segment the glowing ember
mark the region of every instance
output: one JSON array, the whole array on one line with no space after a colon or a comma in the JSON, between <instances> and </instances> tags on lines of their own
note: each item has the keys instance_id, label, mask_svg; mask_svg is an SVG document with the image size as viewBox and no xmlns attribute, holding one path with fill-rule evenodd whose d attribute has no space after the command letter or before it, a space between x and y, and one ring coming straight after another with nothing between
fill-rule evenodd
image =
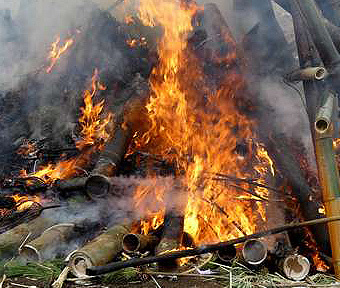
<instances>
[{"instance_id":1,"label":"glowing ember","mask_svg":"<svg viewBox=\"0 0 340 288\"><path fill-rule=\"evenodd\" d=\"M51 73L52 70L55 65L62 54L63 54L73 45L74 41L72 38L67 39L64 44L65 45L61 45L60 40L61 40L59 36L58 36L55 42L52 43L48 58L50 60L50 64L46 70L47 73Z\"/></svg>"},{"instance_id":2,"label":"glowing ember","mask_svg":"<svg viewBox=\"0 0 340 288\"><path fill-rule=\"evenodd\" d=\"M194 5L182 5L180 1L154 0L143 0L140 4L140 17L146 26L162 25L164 32L163 38L158 46L159 64L154 70L150 82L152 93L147 107L152 125L147 133L136 139L138 147L146 147L151 153L159 155L171 162L177 163L180 171L186 171L181 179L184 194L188 192L188 199L185 211L185 229L194 239L196 244L226 240L254 232L257 225L265 220L265 206L263 202L245 201L241 198L246 195L242 190L232 187L227 187L205 176L208 173L222 173L242 178L256 178L259 183L264 183L267 172L274 174L273 162L261 145L254 151L251 139L257 139L253 132L253 123L239 112L235 104L235 94L244 85L241 76L231 73L227 75L220 89L213 93L206 82L201 63L187 47L187 35L192 29L192 17L200 8ZM162 222L160 216L164 208L156 212L146 214L146 220L141 223L145 232ZM231 49L227 56L216 60L220 63L229 64L236 59L236 46L229 35L221 35L230 45ZM136 207L141 207L148 194L144 189L136 189ZM247 155L242 157L234 150L243 141ZM257 167L250 171L245 170L250 158L254 160ZM257 193L268 196L268 190L262 187ZM241 188L250 189L247 184L240 184ZM171 193L171 189L166 189L162 193ZM148 193L153 193L151 188Z\"/></svg>"}]
</instances>

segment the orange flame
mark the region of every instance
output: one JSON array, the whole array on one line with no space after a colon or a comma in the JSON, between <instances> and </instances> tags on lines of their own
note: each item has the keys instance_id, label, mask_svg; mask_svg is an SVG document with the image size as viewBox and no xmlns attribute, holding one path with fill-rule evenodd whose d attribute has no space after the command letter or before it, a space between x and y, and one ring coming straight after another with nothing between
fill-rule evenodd
<instances>
[{"instance_id":1,"label":"orange flame","mask_svg":"<svg viewBox=\"0 0 340 288\"><path fill-rule=\"evenodd\" d=\"M206 176L206 172L213 173L222 173L244 178L249 177L263 178L267 172L274 173L273 163L262 146L254 152L251 139L257 138L252 131L254 124L238 111L235 104L235 94L243 85L243 80L238 74L229 73L218 92L211 92L199 61L187 48L187 35L192 29L192 17L200 8L194 5L183 6L180 1L154 0L143 0L140 4L140 17L145 25L161 25L165 31L158 47L159 64L153 71L150 82L152 93L147 107L152 128L142 136L136 139L138 147L147 147L149 151L177 164L180 170L185 172L181 185L184 193L188 192L184 228L194 239L196 244L226 240L254 232L258 223L262 223L265 218L265 203L258 201L245 201L246 194L239 189L226 187ZM253 171L247 172L246 167L250 157L240 157L235 151L236 145L248 139L246 148L257 164ZM229 34L221 37L230 44L231 52L225 57L218 62L229 63L236 60L236 46ZM150 223L161 223L159 218L163 210L153 214L147 214L147 225L144 220L142 225L149 228L155 226ZM137 189L136 198L140 200L134 204L140 206L147 194L144 189ZM267 195L268 191L262 187L261 195ZM241 184L241 188L253 189L246 184ZM256 210L263 211L255 214ZM155 140L158 144L151 144Z\"/></svg>"},{"instance_id":2,"label":"orange flame","mask_svg":"<svg viewBox=\"0 0 340 288\"><path fill-rule=\"evenodd\" d=\"M69 160L61 161L56 164L49 164L45 167L41 167L38 172L37 172L30 176L39 177L49 184L53 183L56 179L67 179L75 175L82 167L86 165L92 152L96 150L101 150L109 139L111 135L106 131L107 125L113 120L113 116L110 112L107 117L101 120L101 115L103 110L104 104L103 100L94 105L92 100L99 90L106 90L105 86L98 81L98 71L96 69L92 78L91 85L91 90L86 90L83 95L85 107L81 108L81 114L79 121L81 128L81 139L76 142L76 147L83 152L77 157ZM91 147L88 149L84 149L87 147Z\"/></svg>"},{"instance_id":3,"label":"orange flame","mask_svg":"<svg viewBox=\"0 0 340 288\"><path fill-rule=\"evenodd\" d=\"M62 54L63 54L73 45L74 41L72 38L67 39L64 44L64 45L61 46L60 43L60 36L58 36L55 42L52 43L50 52L49 53L48 59L50 59L50 64L46 70L47 73L51 73L52 70L55 65Z\"/></svg>"},{"instance_id":4,"label":"orange flame","mask_svg":"<svg viewBox=\"0 0 340 288\"><path fill-rule=\"evenodd\" d=\"M100 101L98 104L94 105L92 100L98 91L99 90L106 90L106 87L98 81L98 71L96 68L94 74L92 78L92 91L86 90L83 97L84 99L85 107L81 108L81 117L79 118L79 122L81 126L81 131L82 139L77 142L76 145L78 149L81 149L88 145L92 145L100 143L104 143L110 138L110 134L106 130L107 125L113 120L113 116L110 112L105 119L101 119L100 116L103 110L104 104L104 100ZM103 148L103 145L100 145L100 148Z\"/></svg>"}]
</instances>

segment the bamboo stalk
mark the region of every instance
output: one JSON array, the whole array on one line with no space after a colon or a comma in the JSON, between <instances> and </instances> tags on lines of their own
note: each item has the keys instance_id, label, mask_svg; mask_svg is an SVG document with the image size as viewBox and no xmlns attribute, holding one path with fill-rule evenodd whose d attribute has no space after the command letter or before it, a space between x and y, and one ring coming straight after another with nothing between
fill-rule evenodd
<instances>
[{"instance_id":1,"label":"bamboo stalk","mask_svg":"<svg viewBox=\"0 0 340 288\"><path fill-rule=\"evenodd\" d=\"M333 149L333 134L332 127L331 127L322 134L317 131L315 143L319 176L323 194L323 200L325 204L326 211L326 215L330 217L340 215L340 192L339 173ZM328 225L332 250L333 265L334 267L336 277L340 279L340 227L339 223L333 223Z\"/></svg>"},{"instance_id":2,"label":"bamboo stalk","mask_svg":"<svg viewBox=\"0 0 340 288\"><path fill-rule=\"evenodd\" d=\"M63 252L68 253L65 250L65 246L70 239L74 232L75 224L71 223L64 223L62 224L58 224L51 227L44 231L42 235L30 242L24 245L21 250L19 254L20 259L27 261L34 261L41 262L49 259L53 257L60 252L60 248Z\"/></svg>"},{"instance_id":3,"label":"bamboo stalk","mask_svg":"<svg viewBox=\"0 0 340 288\"><path fill-rule=\"evenodd\" d=\"M30 241L37 237L45 230L53 225L53 221L50 219L42 217L38 217L38 218L31 221L27 223L24 223L15 227L15 228L11 229L4 233L0 234L0 259L4 259L12 257L16 253L23 241L28 237Z\"/></svg>"},{"instance_id":4,"label":"bamboo stalk","mask_svg":"<svg viewBox=\"0 0 340 288\"><path fill-rule=\"evenodd\" d=\"M122 241L125 234L129 233L130 227L129 225L117 225L112 227L105 232L100 235L80 249L73 252L67 257L72 272L76 277L81 277L86 275L86 269L93 266L99 265L103 265L113 260L118 253L122 251Z\"/></svg>"},{"instance_id":5,"label":"bamboo stalk","mask_svg":"<svg viewBox=\"0 0 340 288\"><path fill-rule=\"evenodd\" d=\"M340 220L340 215L335 217L317 219L309 221L289 224L278 227L231 240L214 244L204 245L196 248L184 250L162 254L157 256L153 256L142 258L137 258L119 262L114 262L103 266L91 267L85 270L88 275L99 275L119 270L125 268L130 267L134 267L157 262L167 261L180 258L199 255L225 249L229 246L244 242L250 239L254 238L258 238L283 232L284 231L295 229L308 226L326 223Z\"/></svg>"}]
</instances>

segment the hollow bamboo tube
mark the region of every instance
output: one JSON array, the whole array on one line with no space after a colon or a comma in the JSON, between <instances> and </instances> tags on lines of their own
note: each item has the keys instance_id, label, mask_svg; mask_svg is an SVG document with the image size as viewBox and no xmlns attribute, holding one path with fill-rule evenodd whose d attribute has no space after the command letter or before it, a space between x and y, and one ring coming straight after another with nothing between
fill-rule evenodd
<instances>
[{"instance_id":1,"label":"hollow bamboo tube","mask_svg":"<svg viewBox=\"0 0 340 288\"><path fill-rule=\"evenodd\" d=\"M223 249L219 250L216 252L216 256L217 256L219 260L225 263L229 263L230 264L235 258L236 260L237 255L237 251L235 246L233 245L231 245Z\"/></svg>"},{"instance_id":2,"label":"hollow bamboo tube","mask_svg":"<svg viewBox=\"0 0 340 288\"><path fill-rule=\"evenodd\" d=\"M327 97L325 102L319 109L316 116L315 125L315 130L319 133L325 133L329 128L331 124L332 120L334 105L335 97L333 94L329 93L328 97Z\"/></svg>"},{"instance_id":3,"label":"hollow bamboo tube","mask_svg":"<svg viewBox=\"0 0 340 288\"><path fill-rule=\"evenodd\" d=\"M333 147L333 128L331 123L326 131L324 129L322 134L316 128L316 137L315 141L316 157L317 160L319 177L323 195L323 200L325 205L327 217L338 216L340 215L340 192L339 173L335 158ZM336 277L340 279L340 222L328 223L332 253L333 263Z\"/></svg>"},{"instance_id":4,"label":"hollow bamboo tube","mask_svg":"<svg viewBox=\"0 0 340 288\"><path fill-rule=\"evenodd\" d=\"M291 73L287 76L287 80L292 81L300 81L305 80L309 81L311 80L315 80L319 81L325 79L328 75L328 74L327 70L323 67L307 67L309 68L301 69L297 70Z\"/></svg>"},{"instance_id":5,"label":"hollow bamboo tube","mask_svg":"<svg viewBox=\"0 0 340 288\"><path fill-rule=\"evenodd\" d=\"M257 239L250 239L245 242L243 247L242 250L242 255L245 262L251 265L259 265L265 261L267 257L267 248L266 246L261 240Z\"/></svg>"},{"instance_id":6,"label":"hollow bamboo tube","mask_svg":"<svg viewBox=\"0 0 340 288\"><path fill-rule=\"evenodd\" d=\"M301 255L297 254L293 254L284 258L280 264L279 265L282 272L286 277L295 281L300 281L306 278L310 270L310 264L309 260L305 257Z\"/></svg>"},{"instance_id":7,"label":"hollow bamboo tube","mask_svg":"<svg viewBox=\"0 0 340 288\"><path fill-rule=\"evenodd\" d=\"M14 228L9 230L4 233L0 234L0 259L5 259L13 257L15 253L17 253L18 249L23 243L25 240L28 241L32 240L39 236L45 230L53 225L53 222L50 218L39 217L29 222L19 225Z\"/></svg>"},{"instance_id":8,"label":"hollow bamboo tube","mask_svg":"<svg viewBox=\"0 0 340 288\"><path fill-rule=\"evenodd\" d=\"M74 231L75 224L71 223L65 223L63 224L58 224L51 227L44 231L42 235L27 244L23 246L19 254L20 259L27 261L32 261L41 262L53 258L61 250L59 249L64 249L65 245L69 240Z\"/></svg>"},{"instance_id":9,"label":"hollow bamboo tube","mask_svg":"<svg viewBox=\"0 0 340 288\"><path fill-rule=\"evenodd\" d=\"M113 260L118 253L122 251L122 242L124 235L130 232L130 225L117 225L112 227L78 250L71 253L67 258L69 261L68 265L70 266L71 271L75 276L80 277L86 275L86 269L95 266L103 265L108 263Z\"/></svg>"},{"instance_id":10,"label":"hollow bamboo tube","mask_svg":"<svg viewBox=\"0 0 340 288\"><path fill-rule=\"evenodd\" d=\"M151 235L134 234L130 233L126 234L123 238L122 243L123 250L129 253L149 251L155 249L155 247L159 242L159 238L155 236Z\"/></svg>"}]
</instances>

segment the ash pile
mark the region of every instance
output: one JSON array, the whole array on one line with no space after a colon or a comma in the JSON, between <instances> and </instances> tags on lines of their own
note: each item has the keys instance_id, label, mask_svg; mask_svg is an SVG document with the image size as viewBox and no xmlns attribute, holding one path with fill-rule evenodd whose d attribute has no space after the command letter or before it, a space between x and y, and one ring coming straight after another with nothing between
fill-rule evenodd
<instances>
[{"instance_id":1,"label":"ash pile","mask_svg":"<svg viewBox=\"0 0 340 288\"><path fill-rule=\"evenodd\" d=\"M22 1L0 4L0 127L0 259L3 264L3 283L14 286L13 277L32 275L34 269L49 277L48 284L57 287L74 283L81 285L97 283L109 273L133 270L139 279L151 279L158 288L156 277L209 277L235 287L243 287L242 277L248 277L250 287L268 287L272 284L305 287L336 280L340 275L339 231L340 227L338 154L338 92L340 32L338 25L340 9L336 1L234 0L221 4L179 0L116 1L111 3L79 0L64 4L53 1ZM54 270L53 261L59 261L58 269Z\"/></svg>"}]
</instances>

